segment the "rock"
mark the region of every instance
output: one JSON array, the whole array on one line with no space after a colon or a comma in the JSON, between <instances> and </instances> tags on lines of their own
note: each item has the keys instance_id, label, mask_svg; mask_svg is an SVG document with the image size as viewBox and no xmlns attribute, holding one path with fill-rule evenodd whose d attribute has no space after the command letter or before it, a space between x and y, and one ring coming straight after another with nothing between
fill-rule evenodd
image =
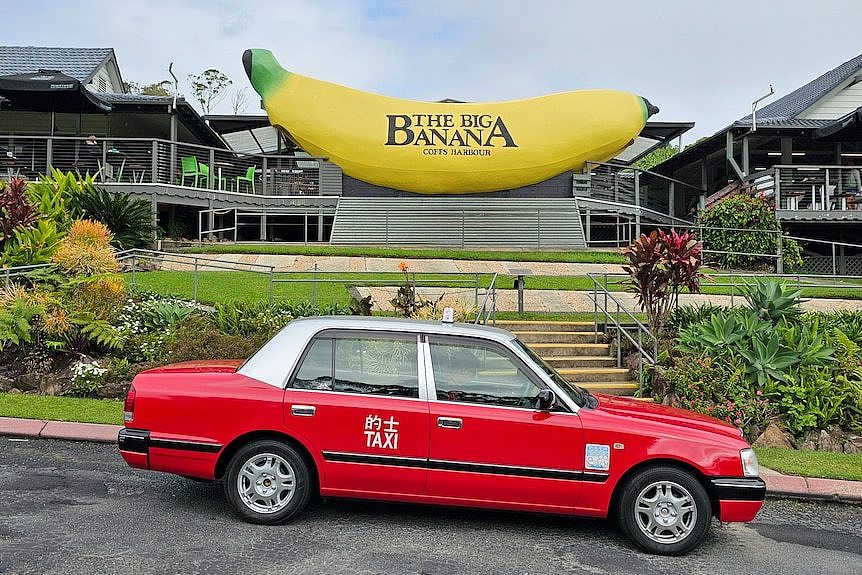
<instances>
[{"instance_id":1,"label":"rock","mask_svg":"<svg viewBox=\"0 0 862 575\"><path fill-rule=\"evenodd\" d=\"M828 426L827 429L821 430L818 439L818 450L823 451L841 453L844 440L844 434L840 429L834 426Z\"/></svg>"},{"instance_id":2,"label":"rock","mask_svg":"<svg viewBox=\"0 0 862 575\"><path fill-rule=\"evenodd\" d=\"M43 380L47 376L40 374L25 373L17 377L15 381L15 386L22 391L33 391L38 389Z\"/></svg>"},{"instance_id":3,"label":"rock","mask_svg":"<svg viewBox=\"0 0 862 575\"><path fill-rule=\"evenodd\" d=\"M14 387L9 390L10 395L11 394L22 394L22 391L19 389L15 387Z\"/></svg>"},{"instance_id":4,"label":"rock","mask_svg":"<svg viewBox=\"0 0 862 575\"><path fill-rule=\"evenodd\" d=\"M799 449L804 450L816 451L818 447L819 432L814 430L807 432L802 441L799 445Z\"/></svg>"},{"instance_id":5,"label":"rock","mask_svg":"<svg viewBox=\"0 0 862 575\"><path fill-rule=\"evenodd\" d=\"M794 446L787 433L780 429L775 423L769 425L759 437L754 441L753 446L760 448L780 448L793 449Z\"/></svg>"},{"instance_id":6,"label":"rock","mask_svg":"<svg viewBox=\"0 0 862 575\"><path fill-rule=\"evenodd\" d=\"M848 440L843 443L842 448L843 453L848 454L860 454L860 448L851 441Z\"/></svg>"},{"instance_id":7,"label":"rock","mask_svg":"<svg viewBox=\"0 0 862 575\"><path fill-rule=\"evenodd\" d=\"M0 392L6 392L10 390L14 387L15 381L12 379L4 376L0 376Z\"/></svg>"}]
</instances>

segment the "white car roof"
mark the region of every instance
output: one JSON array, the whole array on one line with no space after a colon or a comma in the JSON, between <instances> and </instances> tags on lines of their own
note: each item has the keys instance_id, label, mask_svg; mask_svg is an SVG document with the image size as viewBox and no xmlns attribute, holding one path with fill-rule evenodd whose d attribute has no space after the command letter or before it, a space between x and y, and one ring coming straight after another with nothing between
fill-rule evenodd
<instances>
[{"instance_id":1,"label":"white car roof","mask_svg":"<svg viewBox=\"0 0 862 575\"><path fill-rule=\"evenodd\" d=\"M320 316L293 320L284 327L237 371L241 374L278 387L282 387L287 376L293 369L300 355L314 335L324 330L333 329L382 331L404 333L419 333L476 337L505 343L512 340L516 336L505 330L486 326L460 323L447 324L442 322L396 318L356 316Z\"/></svg>"}]
</instances>

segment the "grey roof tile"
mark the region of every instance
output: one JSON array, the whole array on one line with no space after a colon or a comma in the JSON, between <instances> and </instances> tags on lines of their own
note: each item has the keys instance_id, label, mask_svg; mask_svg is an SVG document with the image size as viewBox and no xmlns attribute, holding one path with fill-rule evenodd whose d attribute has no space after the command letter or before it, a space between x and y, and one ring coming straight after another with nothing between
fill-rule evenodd
<instances>
[{"instance_id":1,"label":"grey roof tile","mask_svg":"<svg viewBox=\"0 0 862 575\"><path fill-rule=\"evenodd\" d=\"M113 55L113 48L78 48L29 46L25 47L13 46L0 46L0 75L22 74L36 72L40 69L47 69L58 70L84 83L88 82L102 63L109 57Z\"/></svg>"},{"instance_id":2,"label":"grey roof tile","mask_svg":"<svg viewBox=\"0 0 862 575\"><path fill-rule=\"evenodd\" d=\"M821 98L862 68L862 53L790 93L767 105L757 112L757 120L758 124L769 119L780 120L791 120L808 108ZM751 119L750 114L738 120L735 124L751 125Z\"/></svg>"}]
</instances>

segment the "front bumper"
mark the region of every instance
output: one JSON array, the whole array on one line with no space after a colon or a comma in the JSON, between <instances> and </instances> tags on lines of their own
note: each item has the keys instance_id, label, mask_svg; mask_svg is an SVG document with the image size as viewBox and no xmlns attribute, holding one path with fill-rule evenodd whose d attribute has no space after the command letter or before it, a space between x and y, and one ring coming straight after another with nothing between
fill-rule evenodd
<instances>
[{"instance_id":1,"label":"front bumper","mask_svg":"<svg viewBox=\"0 0 862 575\"><path fill-rule=\"evenodd\" d=\"M723 522L749 522L753 520L763 504L766 494L766 483L758 477L747 477L745 478L714 478L710 480L713 493L718 503L718 519Z\"/></svg>"}]
</instances>

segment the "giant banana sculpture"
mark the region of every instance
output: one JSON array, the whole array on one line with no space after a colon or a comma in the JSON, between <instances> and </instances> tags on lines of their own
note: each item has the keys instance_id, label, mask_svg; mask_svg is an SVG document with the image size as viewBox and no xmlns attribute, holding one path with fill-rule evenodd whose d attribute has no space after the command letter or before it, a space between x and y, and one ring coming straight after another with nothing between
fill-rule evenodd
<instances>
[{"instance_id":1,"label":"giant banana sculpture","mask_svg":"<svg viewBox=\"0 0 862 575\"><path fill-rule=\"evenodd\" d=\"M607 161L633 142L650 115L659 111L643 98L629 93L607 90L574 91L512 101L485 103L442 103L410 101L378 95L295 74L282 68L269 50L245 50L243 64L253 86L260 95L271 122L308 153L329 158L348 175L376 185L425 194L456 194L511 189L539 182L564 172L581 169L586 161Z\"/></svg>"}]
</instances>

